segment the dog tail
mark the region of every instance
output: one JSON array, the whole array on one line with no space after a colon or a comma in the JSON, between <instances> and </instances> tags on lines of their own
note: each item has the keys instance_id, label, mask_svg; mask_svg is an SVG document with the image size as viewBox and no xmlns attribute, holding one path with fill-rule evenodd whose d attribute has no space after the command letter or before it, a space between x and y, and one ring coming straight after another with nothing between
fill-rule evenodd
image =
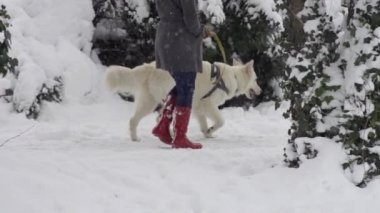
<instances>
[{"instance_id":1,"label":"dog tail","mask_svg":"<svg viewBox=\"0 0 380 213\"><path fill-rule=\"evenodd\" d=\"M111 91L126 92L134 94L140 90L143 85L148 79L150 74L154 71L155 67L151 65L143 64L145 65L138 66L132 69L127 67L114 65L110 66L106 69L106 73L105 80L106 85Z\"/></svg>"},{"instance_id":2,"label":"dog tail","mask_svg":"<svg viewBox=\"0 0 380 213\"><path fill-rule=\"evenodd\" d=\"M112 91L115 91L132 92L128 90L132 90L135 83L133 81L133 73L131 69L126 67L111 65L113 66L109 66L106 70L106 74L105 81L107 87Z\"/></svg>"}]
</instances>

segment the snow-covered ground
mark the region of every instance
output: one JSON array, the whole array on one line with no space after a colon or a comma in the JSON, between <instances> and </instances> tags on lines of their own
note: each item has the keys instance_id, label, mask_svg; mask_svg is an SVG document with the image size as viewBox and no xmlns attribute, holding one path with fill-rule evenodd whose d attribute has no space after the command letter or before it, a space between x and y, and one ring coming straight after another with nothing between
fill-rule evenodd
<instances>
[{"instance_id":1,"label":"snow-covered ground","mask_svg":"<svg viewBox=\"0 0 380 213\"><path fill-rule=\"evenodd\" d=\"M74 213L160 212L164 213L193 212L215 213L246 212L284 213L309 212L343 212L347 213L376 212L379 207L380 181L374 181L365 189L356 188L344 175L339 163L343 156L340 147L332 142L319 139L320 153L318 158L305 161L300 169L290 169L283 166L283 148L286 143L289 123L281 118L281 113L285 107L276 112L272 103L261 104L258 108L245 112L241 109L227 109L222 111L226 119L226 124L214 139L203 139L196 122L191 120L189 137L202 143L205 148L201 150L173 150L157 141L150 133L155 121L155 113L142 120L139 131L143 141L138 143L131 142L127 133L128 118L132 115L134 104L111 98L101 102L87 105L63 105L49 104L39 121L26 120L22 114L9 113L10 105L0 104L0 120L0 143L20 134L0 148L0 199L1 213L53 213L57 212Z\"/></svg>"},{"instance_id":2,"label":"snow-covered ground","mask_svg":"<svg viewBox=\"0 0 380 213\"><path fill-rule=\"evenodd\" d=\"M287 143L287 133L290 123L282 118L286 103L276 112L273 103L265 103L247 112L237 108L223 109L226 124L213 139L204 139L193 119L190 124L189 137L204 144L203 150L172 150L150 134L156 115L152 114L143 120L139 127L140 143L131 142L128 136L128 120L134 111L134 104L121 101L117 96L106 92L101 80L101 68L90 55L92 27L90 23L93 16L90 0L0 0L6 4L12 17L13 56L19 58L21 80L10 79L1 85L12 83L18 103L29 103L39 89L39 85L57 75L63 75L65 81L64 100L62 104L46 103L38 120L28 120L23 113L18 114L13 111L12 105L0 98L0 213L176 213L280 213L322 213L343 213L379 212L380 180L375 180L365 189L356 188L344 174L340 165L345 157L339 145L324 139L315 139L314 143L319 150L318 159L304 160L300 169L289 169L283 165L283 149Z\"/></svg>"}]
</instances>

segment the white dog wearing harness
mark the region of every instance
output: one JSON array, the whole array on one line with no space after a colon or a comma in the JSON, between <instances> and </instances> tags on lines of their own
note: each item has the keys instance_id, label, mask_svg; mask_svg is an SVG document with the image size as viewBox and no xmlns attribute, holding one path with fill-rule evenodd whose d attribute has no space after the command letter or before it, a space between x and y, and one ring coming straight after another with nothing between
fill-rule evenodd
<instances>
[{"instance_id":1,"label":"white dog wearing harness","mask_svg":"<svg viewBox=\"0 0 380 213\"><path fill-rule=\"evenodd\" d=\"M203 62L203 72L197 74L195 89L193 99L193 113L199 122L200 128L205 137L213 137L213 133L224 125L224 120L218 107L235 96L244 95L248 98L252 99L262 91L257 82L257 77L253 67L255 61L251 61L246 64L242 64L235 60L233 66L223 63L215 63ZM168 72L156 68L155 63L143 64L132 69L120 66L111 66L106 69L106 83L109 88L114 91L131 93L135 96L136 110L129 122L130 134L132 141L139 141L137 133L137 127L142 118L153 112L156 106L163 103L169 91L174 87L175 83ZM208 119L213 123L208 125Z\"/></svg>"}]
</instances>

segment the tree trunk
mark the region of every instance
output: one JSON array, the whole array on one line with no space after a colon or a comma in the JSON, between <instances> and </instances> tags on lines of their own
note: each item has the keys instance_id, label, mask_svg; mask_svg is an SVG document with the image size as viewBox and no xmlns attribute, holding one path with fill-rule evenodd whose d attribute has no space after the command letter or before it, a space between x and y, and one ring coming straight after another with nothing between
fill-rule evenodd
<instances>
[{"instance_id":1,"label":"tree trunk","mask_svg":"<svg viewBox=\"0 0 380 213\"><path fill-rule=\"evenodd\" d=\"M304 41L305 37L303 27L303 23L297 16L297 15L303 8L306 0L289 0L288 3L288 8L290 16L289 25L289 31L288 38L289 42L293 44L296 49L300 50L303 46Z\"/></svg>"},{"instance_id":2,"label":"tree trunk","mask_svg":"<svg viewBox=\"0 0 380 213\"><path fill-rule=\"evenodd\" d=\"M291 11L294 12L296 14L302 10L304 6L305 0L289 0L289 9L293 10Z\"/></svg>"},{"instance_id":3,"label":"tree trunk","mask_svg":"<svg viewBox=\"0 0 380 213\"><path fill-rule=\"evenodd\" d=\"M357 0L351 0L349 1L348 10L347 23L346 23L348 27L350 24L350 22L353 17L355 8L355 5Z\"/></svg>"}]
</instances>

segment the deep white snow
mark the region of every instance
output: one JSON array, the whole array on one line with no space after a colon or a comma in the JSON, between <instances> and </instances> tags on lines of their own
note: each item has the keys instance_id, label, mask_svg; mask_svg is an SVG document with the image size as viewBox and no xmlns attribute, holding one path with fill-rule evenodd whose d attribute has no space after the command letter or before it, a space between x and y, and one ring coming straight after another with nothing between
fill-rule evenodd
<instances>
[{"instance_id":1,"label":"deep white snow","mask_svg":"<svg viewBox=\"0 0 380 213\"><path fill-rule=\"evenodd\" d=\"M131 142L128 136L128 121L135 107L133 103L125 102L105 90L99 70L104 70L90 54L89 46L93 28L89 24L93 15L90 0L0 0L6 4L12 17L13 48L12 53L21 59L20 72L31 77L17 83L10 76L0 82L2 91L10 86L26 86L15 96L29 100L36 86L55 74L63 74L66 80L65 101L61 104L52 103L44 104L39 120L27 120L24 114L15 113L11 104L0 98L0 213L180 213L253 213L322 213L343 213L379 212L380 180L374 180L365 190L355 187L341 169L345 156L339 144L320 138L311 141L319 151L318 158L310 160L302 159L303 163L299 169L289 169L283 165L283 148L287 145L289 122L281 117L287 106L285 102L277 112L273 103L265 103L247 112L239 108L223 109L226 124L213 139L204 139L194 119L190 122L189 137L203 144L203 150L173 150L161 143L150 133L155 122L156 114L152 114L143 120L139 127L140 143Z\"/></svg>"},{"instance_id":2,"label":"deep white snow","mask_svg":"<svg viewBox=\"0 0 380 213\"><path fill-rule=\"evenodd\" d=\"M340 166L344 156L340 147L332 142L321 139L315 139L315 144L320 151L317 159L305 160L300 169L290 169L283 166L283 148L286 143L289 123L281 118L285 105L279 111L275 111L273 103L265 103L245 113L242 109L230 109L222 110L227 122L214 139L204 139L193 119L190 126L190 137L204 145L204 150L173 150L157 141L150 133L156 117L152 114L143 120L139 130L143 141L139 143L131 142L127 135L127 120L131 115L134 105L122 101L115 97L93 104L47 105L39 121L26 120L23 115L8 112L12 106L2 103L0 107L0 144L16 136L0 148L0 200L1 212L12 213L47 213L62 212L66 213L81 212L97 213L116 212L205 212L209 213L220 212L264 212L268 213L321 212L376 212L379 207L380 181L374 181L365 189L356 188L345 176Z\"/></svg>"}]
</instances>

